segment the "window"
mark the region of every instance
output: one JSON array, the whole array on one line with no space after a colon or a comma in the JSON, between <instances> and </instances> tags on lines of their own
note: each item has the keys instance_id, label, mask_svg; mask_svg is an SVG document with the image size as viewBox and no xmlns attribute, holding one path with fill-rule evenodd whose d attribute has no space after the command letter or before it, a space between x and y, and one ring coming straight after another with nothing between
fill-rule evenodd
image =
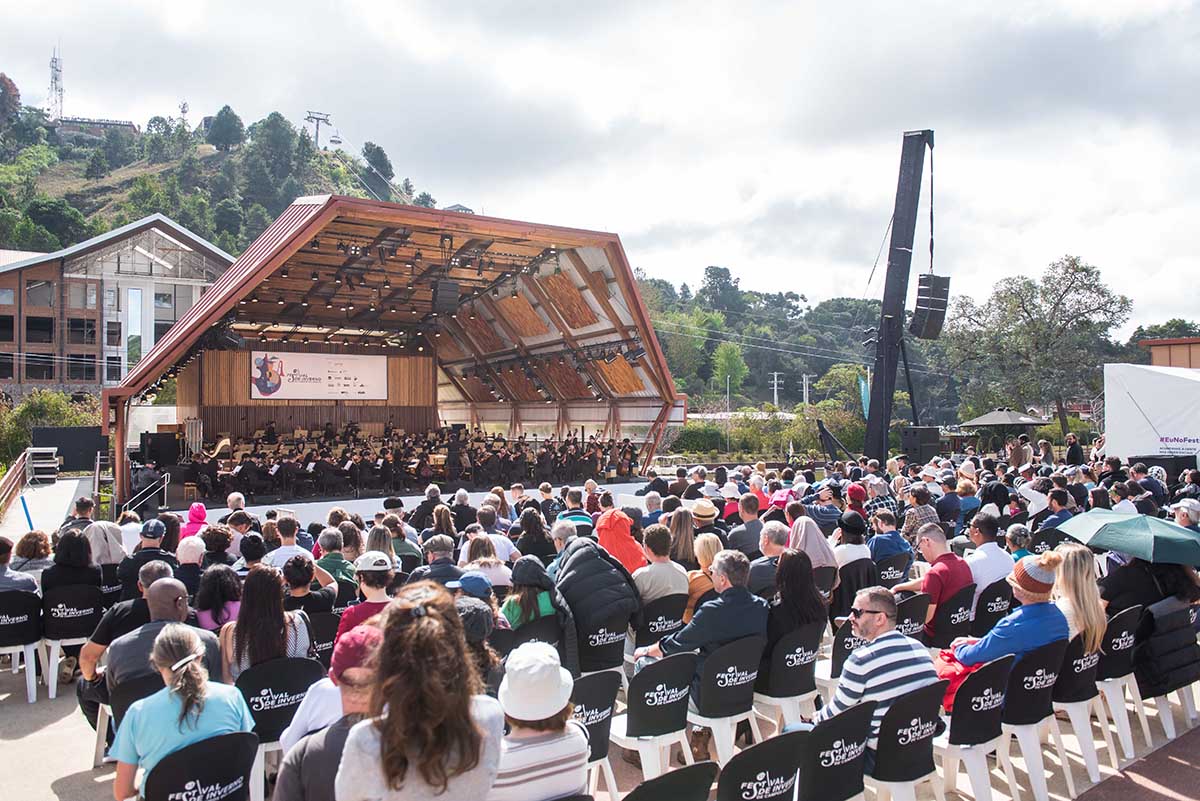
<instances>
[{"instance_id":1,"label":"window","mask_svg":"<svg viewBox=\"0 0 1200 801\"><path fill-rule=\"evenodd\" d=\"M170 321L155 321L154 328L155 343L159 342L166 334L173 325L174 323Z\"/></svg>"},{"instance_id":2,"label":"window","mask_svg":"<svg viewBox=\"0 0 1200 801\"><path fill-rule=\"evenodd\" d=\"M15 376L15 372L14 355L7 353L0 353L0 380L12 380Z\"/></svg>"},{"instance_id":3,"label":"window","mask_svg":"<svg viewBox=\"0 0 1200 801\"><path fill-rule=\"evenodd\" d=\"M26 320L26 329L25 340L29 343L54 343L54 317L28 316Z\"/></svg>"},{"instance_id":4,"label":"window","mask_svg":"<svg viewBox=\"0 0 1200 801\"><path fill-rule=\"evenodd\" d=\"M74 318L68 319L68 344L75 344L92 345L96 344L96 321L90 319Z\"/></svg>"},{"instance_id":5,"label":"window","mask_svg":"<svg viewBox=\"0 0 1200 801\"><path fill-rule=\"evenodd\" d=\"M25 380L55 380L55 363L52 355L29 354L25 355Z\"/></svg>"},{"instance_id":6,"label":"window","mask_svg":"<svg viewBox=\"0 0 1200 801\"><path fill-rule=\"evenodd\" d=\"M85 308L92 309L96 308L97 298L97 286L94 282L73 281L68 284L68 304L70 308Z\"/></svg>"},{"instance_id":7,"label":"window","mask_svg":"<svg viewBox=\"0 0 1200 801\"><path fill-rule=\"evenodd\" d=\"M50 307L55 306L54 301L55 287L53 282L45 281L28 281L26 284L26 303L31 306Z\"/></svg>"},{"instance_id":8,"label":"window","mask_svg":"<svg viewBox=\"0 0 1200 801\"><path fill-rule=\"evenodd\" d=\"M105 345L118 347L122 345L121 329L121 325L120 321L106 321L106 336Z\"/></svg>"},{"instance_id":9,"label":"window","mask_svg":"<svg viewBox=\"0 0 1200 801\"><path fill-rule=\"evenodd\" d=\"M174 294L172 290L162 291L157 288L154 294L154 306L156 314L156 318L161 316L162 312L168 312L173 318L174 312Z\"/></svg>"},{"instance_id":10,"label":"window","mask_svg":"<svg viewBox=\"0 0 1200 801\"><path fill-rule=\"evenodd\" d=\"M127 358L127 364L132 365L140 360L142 352L142 288L128 288L128 301L126 309L126 322L125 327Z\"/></svg>"},{"instance_id":11,"label":"window","mask_svg":"<svg viewBox=\"0 0 1200 801\"><path fill-rule=\"evenodd\" d=\"M11 288L0 289L0 305L15 305L15 290Z\"/></svg>"},{"instance_id":12,"label":"window","mask_svg":"<svg viewBox=\"0 0 1200 801\"><path fill-rule=\"evenodd\" d=\"M118 309L119 295L118 290L110 288L104 290L104 309Z\"/></svg>"},{"instance_id":13,"label":"window","mask_svg":"<svg viewBox=\"0 0 1200 801\"><path fill-rule=\"evenodd\" d=\"M98 295L98 288L96 284L89 282L86 288L86 298L85 307L89 309L94 309L97 307Z\"/></svg>"},{"instance_id":14,"label":"window","mask_svg":"<svg viewBox=\"0 0 1200 801\"><path fill-rule=\"evenodd\" d=\"M122 379L122 358L119 356L106 356L105 369L106 373L105 378L106 381L116 383Z\"/></svg>"},{"instance_id":15,"label":"window","mask_svg":"<svg viewBox=\"0 0 1200 801\"><path fill-rule=\"evenodd\" d=\"M96 381L96 358L94 354L80 355L69 356L67 363L67 379L74 381L85 381L92 382Z\"/></svg>"},{"instance_id":16,"label":"window","mask_svg":"<svg viewBox=\"0 0 1200 801\"><path fill-rule=\"evenodd\" d=\"M0 341L5 342L10 342L14 341L15 332L14 328L14 317L11 315L0 315Z\"/></svg>"}]
</instances>

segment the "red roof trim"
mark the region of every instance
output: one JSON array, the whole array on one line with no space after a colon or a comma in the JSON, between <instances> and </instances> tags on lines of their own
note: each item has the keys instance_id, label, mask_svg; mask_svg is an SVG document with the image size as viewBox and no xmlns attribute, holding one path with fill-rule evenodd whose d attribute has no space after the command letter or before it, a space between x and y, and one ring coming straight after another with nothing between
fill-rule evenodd
<instances>
[{"instance_id":1,"label":"red roof trim","mask_svg":"<svg viewBox=\"0 0 1200 801\"><path fill-rule=\"evenodd\" d=\"M1149 347L1156 346L1179 345L1187 345L1200 344L1200 337L1184 337L1180 338L1146 339L1137 341L1139 345Z\"/></svg>"}]
</instances>

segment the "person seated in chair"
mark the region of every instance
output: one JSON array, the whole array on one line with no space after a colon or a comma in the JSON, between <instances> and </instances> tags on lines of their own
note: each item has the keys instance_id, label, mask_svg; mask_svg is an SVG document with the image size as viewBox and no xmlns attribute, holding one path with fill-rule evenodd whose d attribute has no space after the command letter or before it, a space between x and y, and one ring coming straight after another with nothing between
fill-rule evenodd
<instances>
[{"instance_id":1,"label":"person seated in chair","mask_svg":"<svg viewBox=\"0 0 1200 801\"><path fill-rule=\"evenodd\" d=\"M967 563L950 550L944 530L939 523L926 523L917 532L917 546L924 559L930 563L930 567L922 577L895 585L891 591L896 594L921 592L928 594L931 599L922 635L926 642L932 642L935 636L933 622L937 607L941 604L949 601L955 594L973 582L973 576Z\"/></svg>"}]
</instances>

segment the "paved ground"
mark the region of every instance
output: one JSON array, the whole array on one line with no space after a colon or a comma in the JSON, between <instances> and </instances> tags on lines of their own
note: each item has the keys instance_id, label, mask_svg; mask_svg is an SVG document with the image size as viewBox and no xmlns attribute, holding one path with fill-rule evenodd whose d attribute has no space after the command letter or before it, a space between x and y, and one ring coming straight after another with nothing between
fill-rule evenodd
<instances>
[{"instance_id":1,"label":"paved ground","mask_svg":"<svg viewBox=\"0 0 1200 801\"><path fill-rule=\"evenodd\" d=\"M26 487L22 494L29 509L34 528L49 532L57 530L72 509L74 500L82 495L90 496L92 491L92 478L61 478L53 484L43 484ZM0 526L0 535L15 541L30 530L19 499L11 505Z\"/></svg>"},{"instance_id":2,"label":"paved ground","mask_svg":"<svg viewBox=\"0 0 1200 801\"><path fill-rule=\"evenodd\" d=\"M23 678L3 670L0 675L0 742L5 764L0 783L0 797L17 801L106 801L111 798L112 766L90 770L94 734L77 710L72 688L61 688L59 697L51 702L41 686L36 705L26 704ZM1186 801L1197 797L1196 787L1200 785L1200 730L1193 730L1151 755L1134 721L1134 743L1139 758L1118 774L1113 771L1104 748L1100 752L1102 778L1117 776L1084 795L1085 801ZM1077 792L1084 793L1090 786L1069 724L1062 723ZM1067 801L1066 788L1052 748L1044 749L1051 799ZM621 750L613 748L611 756L620 791L626 794L640 779L640 773L620 759ZM1022 799L1031 798L1024 764L1013 747L1014 762ZM993 797L998 801L1010 798L1000 772L993 770ZM1150 714L1155 748L1165 745L1162 730L1151 707ZM964 774L959 781L959 796L970 798L969 785ZM1174 717L1181 732L1186 728L1182 710L1175 704ZM927 784L917 794L922 801L933 798ZM610 796L604 790L596 795L597 801L609 801Z\"/></svg>"}]
</instances>

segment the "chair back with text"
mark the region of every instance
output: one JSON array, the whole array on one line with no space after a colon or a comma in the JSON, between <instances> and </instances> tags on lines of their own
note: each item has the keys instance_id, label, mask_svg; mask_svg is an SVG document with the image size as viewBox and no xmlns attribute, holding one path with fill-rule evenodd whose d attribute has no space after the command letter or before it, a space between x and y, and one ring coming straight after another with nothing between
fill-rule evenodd
<instances>
[{"instance_id":1,"label":"chair back with text","mask_svg":"<svg viewBox=\"0 0 1200 801\"><path fill-rule=\"evenodd\" d=\"M410 575L418 567L423 563L421 557L415 554L400 554L399 558L401 566L401 571Z\"/></svg>"},{"instance_id":2,"label":"chair back with text","mask_svg":"<svg viewBox=\"0 0 1200 801\"><path fill-rule=\"evenodd\" d=\"M44 595L42 602L43 637L49 640L85 639L93 633L104 612L104 597L100 587L93 585L69 585L52 589Z\"/></svg>"},{"instance_id":3,"label":"chair back with text","mask_svg":"<svg viewBox=\"0 0 1200 801\"><path fill-rule=\"evenodd\" d=\"M967 676L954 695L954 703L949 726L948 740L950 744L966 746L988 743L1002 734L1002 717L1009 677L1016 657L1008 655L984 664Z\"/></svg>"},{"instance_id":4,"label":"chair back with text","mask_svg":"<svg viewBox=\"0 0 1200 801\"><path fill-rule=\"evenodd\" d=\"M1108 621L1101 654L1097 670L1097 680L1105 680L1124 676L1133 672L1133 652L1135 641L1135 635L1142 612L1142 606L1135 605L1115 615Z\"/></svg>"},{"instance_id":5,"label":"chair back with text","mask_svg":"<svg viewBox=\"0 0 1200 801\"><path fill-rule=\"evenodd\" d=\"M1064 654L1059 675L1053 688L1052 701L1060 703L1070 703L1090 700L1096 696L1099 691L1096 685L1096 676L1101 654L1097 652L1086 654L1082 635L1076 635L1069 642Z\"/></svg>"},{"instance_id":6,"label":"chair back with text","mask_svg":"<svg viewBox=\"0 0 1200 801\"><path fill-rule=\"evenodd\" d=\"M696 667L697 657L695 653L686 652L671 655L645 666L630 679L627 692L628 701L626 734L630 737L651 737L681 731L686 728L690 688Z\"/></svg>"},{"instance_id":7,"label":"chair back with text","mask_svg":"<svg viewBox=\"0 0 1200 801\"><path fill-rule=\"evenodd\" d=\"M1032 554L1040 554L1053 549L1059 544L1065 540L1064 535L1060 533L1058 529L1054 528L1049 528L1045 529L1040 529L1034 533L1031 539L1029 550Z\"/></svg>"},{"instance_id":8,"label":"chair back with text","mask_svg":"<svg viewBox=\"0 0 1200 801\"><path fill-rule=\"evenodd\" d=\"M121 600L123 585L117 575L118 564L113 563L101 565L101 589L103 596L105 609L109 608Z\"/></svg>"},{"instance_id":9,"label":"chair back with text","mask_svg":"<svg viewBox=\"0 0 1200 801\"><path fill-rule=\"evenodd\" d=\"M906 568L912 558L911 554L905 553L899 553L881 560L876 563L879 573L879 585L889 589L895 585L906 580L907 576Z\"/></svg>"},{"instance_id":10,"label":"chair back with text","mask_svg":"<svg viewBox=\"0 0 1200 801\"><path fill-rule=\"evenodd\" d=\"M655 778L642 782L624 797L623 801L707 801L713 781L717 778L720 769L716 762L702 761L661 775Z\"/></svg>"},{"instance_id":11,"label":"chair back with text","mask_svg":"<svg viewBox=\"0 0 1200 801\"><path fill-rule=\"evenodd\" d=\"M687 605L688 595L685 593L663 596L645 605L642 619L635 633L635 647L648 647L669 634L676 632L683 627L683 615Z\"/></svg>"},{"instance_id":12,"label":"chair back with text","mask_svg":"<svg viewBox=\"0 0 1200 801\"><path fill-rule=\"evenodd\" d=\"M947 648L954 639L969 635L971 623L970 615L974 599L975 585L972 583L965 586L936 608L932 622L933 636L928 644L935 648Z\"/></svg>"},{"instance_id":13,"label":"chair back with text","mask_svg":"<svg viewBox=\"0 0 1200 801\"><path fill-rule=\"evenodd\" d=\"M315 653L317 658L327 670L330 664L335 637L340 623L340 615L330 612L309 615L309 630Z\"/></svg>"},{"instance_id":14,"label":"chair back with text","mask_svg":"<svg viewBox=\"0 0 1200 801\"><path fill-rule=\"evenodd\" d=\"M831 592L837 577L837 568L833 566L823 566L813 568L813 573L814 583L821 594L828 598Z\"/></svg>"},{"instance_id":15,"label":"chair back with text","mask_svg":"<svg viewBox=\"0 0 1200 801\"><path fill-rule=\"evenodd\" d=\"M544 642L556 647L562 638L562 626L556 614L550 614L538 618L522 625L515 630L513 648L519 647L523 643L534 641Z\"/></svg>"},{"instance_id":16,"label":"chair back with text","mask_svg":"<svg viewBox=\"0 0 1200 801\"><path fill-rule=\"evenodd\" d=\"M156 672L151 674L127 680L109 689L109 704L112 710L113 730L118 729L125 714L134 702L150 696L163 689L164 685L161 675Z\"/></svg>"},{"instance_id":17,"label":"chair back with text","mask_svg":"<svg viewBox=\"0 0 1200 801\"><path fill-rule=\"evenodd\" d=\"M752 708L754 687L766 641L764 636L751 636L730 642L718 648L705 659L700 679L699 694L696 705L701 715L714 718L731 716L747 712Z\"/></svg>"},{"instance_id":18,"label":"chair back with text","mask_svg":"<svg viewBox=\"0 0 1200 801\"><path fill-rule=\"evenodd\" d=\"M607 757L609 748L609 737L613 712L618 691L621 686L621 677L619 673L609 670L582 676L575 680L570 700L574 706L573 717L587 729L590 746L588 762L593 762Z\"/></svg>"},{"instance_id":19,"label":"chair back with text","mask_svg":"<svg viewBox=\"0 0 1200 801\"><path fill-rule=\"evenodd\" d=\"M1052 713L1052 694L1068 644L1066 638L1052 642L1024 655L1010 672L1003 714L1003 723L1011 725L1026 725L1038 723Z\"/></svg>"},{"instance_id":20,"label":"chair back with text","mask_svg":"<svg viewBox=\"0 0 1200 801\"><path fill-rule=\"evenodd\" d=\"M757 801L770 801L777 799L789 801L793 800L801 759L801 744L808 734L798 731L778 735L755 744L735 754L721 769L718 784L717 801L743 801L748 798Z\"/></svg>"},{"instance_id":21,"label":"chair back with text","mask_svg":"<svg viewBox=\"0 0 1200 801\"><path fill-rule=\"evenodd\" d=\"M782 637L775 645L771 653L767 671L759 675L756 684L756 691L777 698L795 697L815 690L815 668L826 623L822 620L817 622L804 625Z\"/></svg>"},{"instance_id":22,"label":"chair back with text","mask_svg":"<svg viewBox=\"0 0 1200 801\"><path fill-rule=\"evenodd\" d=\"M146 777L143 797L147 801L175 801L197 799L205 801L244 801L250 797L251 775L260 740L254 733L237 732L204 739L169 754L159 761Z\"/></svg>"},{"instance_id":23,"label":"chair back with text","mask_svg":"<svg viewBox=\"0 0 1200 801\"><path fill-rule=\"evenodd\" d=\"M831 594L830 611L831 619L847 615L858 592L865 588L878 585L879 579L877 566L868 556L844 564L838 569L839 583Z\"/></svg>"},{"instance_id":24,"label":"chair back with text","mask_svg":"<svg viewBox=\"0 0 1200 801\"><path fill-rule=\"evenodd\" d=\"M880 723L875 765L871 775L877 780L891 782L912 782L934 772L933 741L939 725L939 715L948 680L940 680L903 695L894 701Z\"/></svg>"},{"instance_id":25,"label":"chair back with text","mask_svg":"<svg viewBox=\"0 0 1200 801\"><path fill-rule=\"evenodd\" d=\"M913 637L918 637L924 626L931 598L927 593L917 593L897 602L897 630L906 636Z\"/></svg>"},{"instance_id":26,"label":"chair back with text","mask_svg":"<svg viewBox=\"0 0 1200 801\"><path fill-rule=\"evenodd\" d=\"M312 684L325 676L325 671L319 661L303 658L282 657L255 665L242 672L234 683L242 693L255 721L255 732L264 744L278 741L282 732L290 723L298 707Z\"/></svg>"},{"instance_id":27,"label":"chair back with text","mask_svg":"<svg viewBox=\"0 0 1200 801\"><path fill-rule=\"evenodd\" d=\"M1008 614L1012 605L1012 593L1011 586L1006 579L1000 579L985 587L975 606L975 615L970 628L970 635L976 637L982 637L988 633L996 623Z\"/></svg>"},{"instance_id":28,"label":"chair back with text","mask_svg":"<svg viewBox=\"0 0 1200 801\"><path fill-rule=\"evenodd\" d=\"M817 724L800 743L800 762L797 801L839 801L863 795L863 763L876 705L875 701L865 701Z\"/></svg>"},{"instance_id":29,"label":"chair back with text","mask_svg":"<svg viewBox=\"0 0 1200 801\"><path fill-rule=\"evenodd\" d=\"M831 648L831 667L830 676L835 679L840 677L845 661L852 652L867 641L853 634L851 618L847 618L835 633Z\"/></svg>"},{"instance_id":30,"label":"chair back with text","mask_svg":"<svg viewBox=\"0 0 1200 801\"><path fill-rule=\"evenodd\" d=\"M580 671L587 672L606 670L620 666L623 662L625 641L630 620L628 614L611 615L588 628L577 627Z\"/></svg>"},{"instance_id":31,"label":"chair back with text","mask_svg":"<svg viewBox=\"0 0 1200 801\"><path fill-rule=\"evenodd\" d=\"M42 620L42 600L36 593L24 591L10 590L0 592L0 647L23 646L39 642L43 637Z\"/></svg>"},{"instance_id":32,"label":"chair back with text","mask_svg":"<svg viewBox=\"0 0 1200 801\"><path fill-rule=\"evenodd\" d=\"M337 579L338 592L333 607L333 612L340 615L348 607L358 602L358 587L357 583L343 579Z\"/></svg>"}]
</instances>

